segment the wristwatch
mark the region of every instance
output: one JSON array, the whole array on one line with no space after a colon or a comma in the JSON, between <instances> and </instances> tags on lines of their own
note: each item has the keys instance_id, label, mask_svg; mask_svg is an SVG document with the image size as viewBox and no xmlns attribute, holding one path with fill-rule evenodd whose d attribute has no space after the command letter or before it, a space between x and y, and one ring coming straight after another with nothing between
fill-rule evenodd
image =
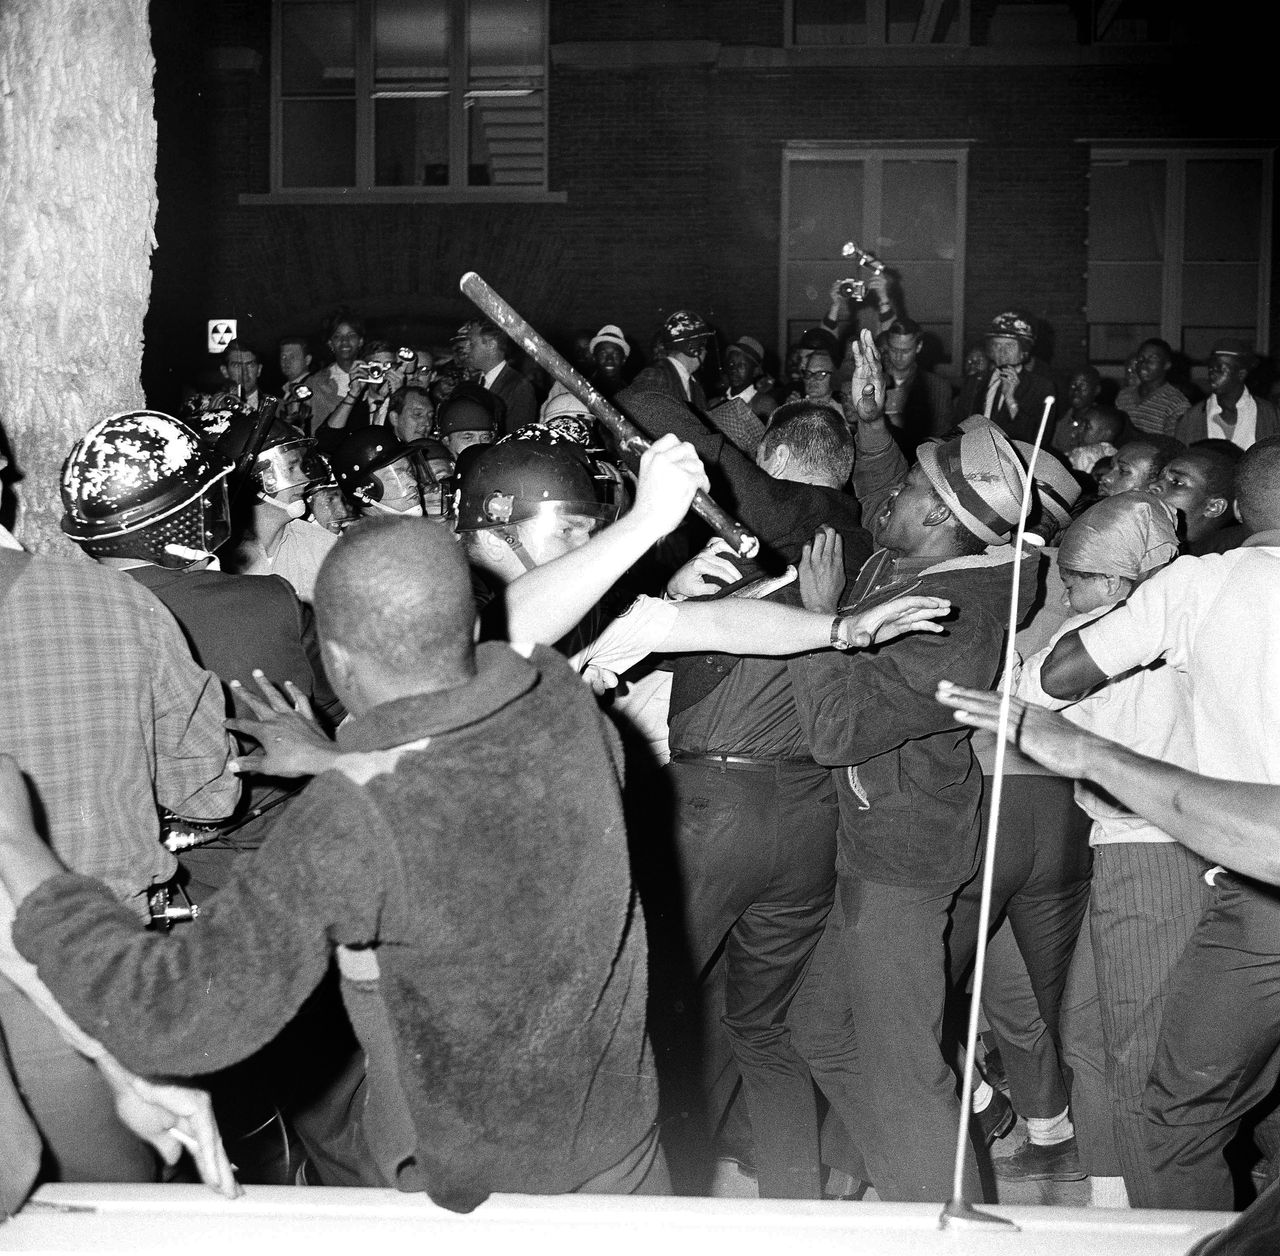
<instances>
[{"instance_id":1,"label":"wristwatch","mask_svg":"<svg viewBox=\"0 0 1280 1256\"><path fill-rule=\"evenodd\" d=\"M830 631L830 644L833 649L845 651L852 648L852 642L844 639L840 633L840 627L847 617L837 614L833 619Z\"/></svg>"}]
</instances>

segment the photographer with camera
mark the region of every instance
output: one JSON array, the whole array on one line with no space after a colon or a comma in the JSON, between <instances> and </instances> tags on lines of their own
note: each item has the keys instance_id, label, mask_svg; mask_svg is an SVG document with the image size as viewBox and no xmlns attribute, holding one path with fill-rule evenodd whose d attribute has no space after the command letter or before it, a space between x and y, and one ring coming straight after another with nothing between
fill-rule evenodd
<instances>
[{"instance_id":1,"label":"photographer with camera","mask_svg":"<svg viewBox=\"0 0 1280 1256\"><path fill-rule=\"evenodd\" d=\"M409 364L416 361L411 349L398 351L385 341L370 341L366 346L363 358L352 363L347 391L316 433L318 448L327 454L342 443L348 433L367 427L384 425L387 421L391 396L404 385Z\"/></svg>"}]
</instances>

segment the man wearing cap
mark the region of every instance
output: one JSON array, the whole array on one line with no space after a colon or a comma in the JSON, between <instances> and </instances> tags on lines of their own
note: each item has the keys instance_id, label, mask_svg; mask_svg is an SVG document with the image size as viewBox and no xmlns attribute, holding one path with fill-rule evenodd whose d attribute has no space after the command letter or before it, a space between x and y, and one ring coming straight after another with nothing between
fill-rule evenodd
<instances>
[{"instance_id":1,"label":"man wearing cap","mask_svg":"<svg viewBox=\"0 0 1280 1256\"><path fill-rule=\"evenodd\" d=\"M677 310L666 319L657 335L666 355L645 368L625 391L664 393L690 405L701 415L706 411L707 397L696 376L705 358L713 332L708 324L696 313L686 310Z\"/></svg>"},{"instance_id":2,"label":"man wearing cap","mask_svg":"<svg viewBox=\"0 0 1280 1256\"><path fill-rule=\"evenodd\" d=\"M1214 344L1207 364L1210 396L1189 409L1178 422L1175 432L1176 438L1186 444L1207 438L1227 439L1242 449L1248 449L1253 443L1280 434L1280 412L1267 398L1255 397L1246 386L1245 379L1255 360L1253 352L1239 339L1220 339Z\"/></svg>"},{"instance_id":3,"label":"man wearing cap","mask_svg":"<svg viewBox=\"0 0 1280 1256\"><path fill-rule=\"evenodd\" d=\"M1020 514L1025 475L1016 453L996 428L985 424L949 442L925 444L904 481L861 497L878 548L846 589L841 571L811 560L802 565L802 592L810 609L869 606L908 589L949 599L956 611L944 634L857 656L836 653L795 658L789 666L802 728L817 760L831 767L840 810L835 904L791 1016L793 1039L861 1151L867 1172L882 1200L943 1201L950 1196L953 1148L959 1113L955 1076L942 1050L942 1023L947 994L947 942L953 898L978 869L981 775L964 728L949 713L940 718L929 708L938 681L957 669L990 682L999 669L1015 553L1007 546ZM854 348L859 450L881 451L893 442L883 418L884 385L879 356L868 340ZM1022 589L1028 607L1034 594L1036 554L1029 554ZM976 1160L966 1148L966 1169L976 1191Z\"/></svg>"},{"instance_id":4,"label":"man wearing cap","mask_svg":"<svg viewBox=\"0 0 1280 1256\"><path fill-rule=\"evenodd\" d=\"M589 343L589 351L594 364L590 377L592 383L604 396L611 397L625 384L624 366L630 355L630 347L622 331L617 325L603 325Z\"/></svg>"},{"instance_id":5,"label":"man wearing cap","mask_svg":"<svg viewBox=\"0 0 1280 1256\"><path fill-rule=\"evenodd\" d=\"M467 337L467 366L477 373L480 384L502 400L506 407L501 434L506 435L527 423L536 421L538 413L537 397L530 382L505 359L512 342L503 330L486 318L469 323Z\"/></svg>"},{"instance_id":6,"label":"man wearing cap","mask_svg":"<svg viewBox=\"0 0 1280 1256\"><path fill-rule=\"evenodd\" d=\"M770 415L776 407L776 402L769 390L772 382L764 373L764 351L760 341L745 335L729 346L724 355L728 385L725 397L711 406L707 415L712 424L749 457L753 457Z\"/></svg>"},{"instance_id":7,"label":"man wearing cap","mask_svg":"<svg viewBox=\"0 0 1280 1256\"><path fill-rule=\"evenodd\" d=\"M1045 403L1053 392L1052 380L1031 370L1030 363L1035 342L1034 330L1029 319L1018 311L1004 311L994 318L986 338L986 350L992 364L986 383L982 413L1012 439L1035 440Z\"/></svg>"}]
</instances>

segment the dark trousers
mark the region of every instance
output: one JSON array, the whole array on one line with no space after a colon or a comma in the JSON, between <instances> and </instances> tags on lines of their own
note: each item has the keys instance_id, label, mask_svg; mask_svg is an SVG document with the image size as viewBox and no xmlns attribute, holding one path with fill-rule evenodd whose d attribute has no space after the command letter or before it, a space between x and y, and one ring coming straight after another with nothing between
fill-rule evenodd
<instances>
[{"instance_id":1,"label":"dark trousers","mask_svg":"<svg viewBox=\"0 0 1280 1256\"><path fill-rule=\"evenodd\" d=\"M786 1015L823 928L832 898L838 804L828 770L784 764L763 770L675 760L665 769L676 793L677 837L684 924L692 971L706 975L723 945L724 1006L708 1005L703 1040L705 1062L715 1065L715 1041L722 1025L742 1077L743 1091L751 1120L761 1197L818 1198L821 1192L816 1097L808 1068L792 1044Z\"/></svg>"},{"instance_id":2,"label":"dark trousers","mask_svg":"<svg viewBox=\"0 0 1280 1256\"><path fill-rule=\"evenodd\" d=\"M1234 1205L1234 1183L1223 1152L1253 1108L1271 1095L1280 1074L1280 892L1232 874L1219 873L1211 904L1195 929L1171 978L1155 1059L1142 1104L1148 1120L1147 1141L1156 1207L1230 1210Z\"/></svg>"},{"instance_id":3,"label":"dark trousers","mask_svg":"<svg viewBox=\"0 0 1280 1256\"><path fill-rule=\"evenodd\" d=\"M1059 1010L1071 957L1087 905L1092 858L1088 840L1090 821L1073 801L1073 782L1062 777L1017 774L1004 777L990 917L994 929L1006 915L1024 960L1040 1014L1055 1045L1059 1042ZM1068 1097L1056 1058L1042 1052L1029 1060L1013 1049L1005 1060L1013 1098L1032 1110L1017 1109L1023 1116L1052 1117L1067 1109ZM961 890L953 909L950 948L952 986L962 989L974 960L982 883L980 874ZM980 822L985 837L991 803L990 780L986 781ZM987 984L985 1000L990 1005L1002 997L998 985ZM1034 1076L1031 1064L1038 1065L1042 1075Z\"/></svg>"},{"instance_id":4,"label":"dark trousers","mask_svg":"<svg viewBox=\"0 0 1280 1256\"><path fill-rule=\"evenodd\" d=\"M796 1045L812 1069L813 1075L864 1157L866 1168L881 1200L942 1202L950 1198L960 1108L955 1073L943 1053L943 1023L947 992L945 941L955 889L886 885L842 873L832 909L805 982L791 1010ZM965 1198L980 1198L976 1158L967 1138L964 1147Z\"/></svg>"}]
</instances>

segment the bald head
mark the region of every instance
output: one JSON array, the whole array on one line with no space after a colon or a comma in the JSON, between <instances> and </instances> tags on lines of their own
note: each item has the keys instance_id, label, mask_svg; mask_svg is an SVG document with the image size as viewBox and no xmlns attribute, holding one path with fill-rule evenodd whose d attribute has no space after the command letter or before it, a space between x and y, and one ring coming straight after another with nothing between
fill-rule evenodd
<instances>
[{"instance_id":1,"label":"bald head","mask_svg":"<svg viewBox=\"0 0 1280 1256\"><path fill-rule=\"evenodd\" d=\"M1241 519L1252 533L1280 528L1280 438L1273 437L1252 445L1240 460L1235 473L1236 508Z\"/></svg>"},{"instance_id":2,"label":"bald head","mask_svg":"<svg viewBox=\"0 0 1280 1256\"><path fill-rule=\"evenodd\" d=\"M324 559L315 584L314 604L320 641L362 656L371 666L410 683L431 689L458 683L474 674L473 641L475 614L467 562L452 533L441 524L419 518L381 518L364 522L348 531Z\"/></svg>"}]
</instances>

